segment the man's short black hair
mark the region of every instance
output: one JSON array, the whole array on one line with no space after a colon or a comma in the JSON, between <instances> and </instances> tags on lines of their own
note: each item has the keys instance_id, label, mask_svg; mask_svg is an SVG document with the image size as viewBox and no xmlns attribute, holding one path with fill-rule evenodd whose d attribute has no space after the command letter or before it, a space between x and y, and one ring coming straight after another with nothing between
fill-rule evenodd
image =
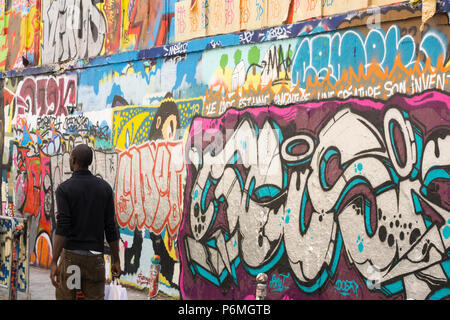
<instances>
[{"instance_id":1,"label":"man's short black hair","mask_svg":"<svg viewBox=\"0 0 450 320\"><path fill-rule=\"evenodd\" d=\"M91 165L93 158L93 154L92 150L88 145L84 144L78 144L72 151L72 156L74 160L74 162L78 164L80 168L87 168Z\"/></svg>"}]
</instances>

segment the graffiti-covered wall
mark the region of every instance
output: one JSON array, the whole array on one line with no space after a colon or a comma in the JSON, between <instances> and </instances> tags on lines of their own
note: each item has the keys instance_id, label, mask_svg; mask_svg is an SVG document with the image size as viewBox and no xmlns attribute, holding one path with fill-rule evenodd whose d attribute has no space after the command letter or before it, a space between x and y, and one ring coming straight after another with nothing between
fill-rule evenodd
<instances>
[{"instance_id":1,"label":"graffiti-covered wall","mask_svg":"<svg viewBox=\"0 0 450 320\"><path fill-rule=\"evenodd\" d=\"M7 72L1 80L3 99L2 207L18 216L30 216L30 263L44 267L49 267L57 208L53 190L71 175L68 165L69 153L77 143L87 143L95 150L91 172L107 181L114 188L116 217L120 228L121 281L142 288L148 287L151 258L155 253L161 257L160 289L166 294L185 299L255 299L256 276L262 272L268 274L268 299L441 299L450 297L450 125L449 2L438 2L437 13L422 26L422 11L405 3L376 10L339 14L332 17L169 44L165 1L88 1L80 12L71 13L56 1L42 0L42 39L33 44L40 48L30 60L50 64L65 60L76 61L53 68L45 66ZM60 32L70 14L81 17L78 32ZM147 20L147 6L158 6L159 28ZM7 66L14 66L14 57L8 53Z\"/></svg>"},{"instance_id":2,"label":"graffiti-covered wall","mask_svg":"<svg viewBox=\"0 0 450 320\"><path fill-rule=\"evenodd\" d=\"M29 0L0 0L0 66L0 70L6 70L34 65L46 65L65 61L113 54L120 52L148 48L173 42L174 34L174 29L172 25L176 0Z\"/></svg>"},{"instance_id":3,"label":"graffiti-covered wall","mask_svg":"<svg viewBox=\"0 0 450 320\"><path fill-rule=\"evenodd\" d=\"M362 0L356 1L338 0L177 0L0 0L0 71L35 66L52 65L80 59L93 58L146 49L194 39L201 39L207 36L227 35L242 31L252 31L277 26L285 26L290 30L292 23L308 19L324 17L371 8L379 8L393 3L408 2L404 0Z\"/></svg>"}]
</instances>

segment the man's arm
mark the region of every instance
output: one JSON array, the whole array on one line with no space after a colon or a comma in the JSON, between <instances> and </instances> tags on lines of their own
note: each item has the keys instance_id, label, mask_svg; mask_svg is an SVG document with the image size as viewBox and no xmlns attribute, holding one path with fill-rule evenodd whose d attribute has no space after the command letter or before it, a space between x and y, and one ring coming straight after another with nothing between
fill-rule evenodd
<instances>
[{"instance_id":1,"label":"man's arm","mask_svg":"<svg viewBox=\"0 0 450 320\"><path fill-rule=\"evenodd\" d=\"M108 243L110 247L112 256L112 261L111 270L113 278L117 278L121 275L120 265L119 248L119 244L120 236L118 226L116 219L115 214L114 202L112 188L110 194L106 208L105 217L105 236Z\"/></svg>"},{"instance_id":2,"label":"man's arm","mask_svg":"<svg viewBox=\"0 0 450 320\"><path fill-rule=\"evenodd\" d=\"M53 250L51 266L51 278L52 284L56 287L60 287L60 276L58 270L57 264L62 251L66 243L68 234L69 234L71 221L70 209L66 198L62 190L58 187L56 191L56 199L58 212L57 219L57 223L55 232L55 236L53 240Z\"/></svg>"},{"instance_id":3,"label":"man's arm","mask_svg":"<svg viewBox=\"0 0 450 320\"><path fill-rule=\"evenodd\" d=\"M60 287L61 285L61 280L60 275L58 271L57 263L63 248L67 240L67 237L56 234L55 235L53 242L53 255L51 265L51 280L54 287Z\"/></svg>"},{"instance_id":4,"label":"man's arm","mask_svg":"<svg viewBox=\"0 0 450 320\"><path fill-rule=\"evenodd\" d=\"M52 261L51 263L56 265L63 249L66 243L67 239L67 237L61 235L55 234L55 236L53 240L53 254Z\"/></svg>"},{"instance_id":5,"label":"man's arm","mask_svg":"<svg viewBox=\"0 0 450 320\"><path fill-rule=\"evenodd\" d=\"M112 261L111 270L113 278L119 278L121 273L120 266L119 247L119 239L115 241L109 242L112 254Z\"/></svg>"}]
</instances>

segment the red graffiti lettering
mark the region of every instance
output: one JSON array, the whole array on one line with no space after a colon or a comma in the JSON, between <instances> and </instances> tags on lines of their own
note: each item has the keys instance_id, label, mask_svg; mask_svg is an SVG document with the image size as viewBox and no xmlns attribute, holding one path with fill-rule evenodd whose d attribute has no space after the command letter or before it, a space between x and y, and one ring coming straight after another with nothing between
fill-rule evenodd
<instances>
[{"instance_id":1,"label":"red graffiti lettering","mask_svg":"<svg viewBox=\"0 0 450 320\"><path fill-rule=\"evenodd\" d=\"M137 280L137 284L141 286L148 286L150 283L151 278L150 280L150 278L145 276L140 272L138 275Z\"/></svg>"},{"instance_id":2,"label":"red graffiti lettering","mask_svg":"<svg viewBox=\"0 0 450 320\"><path fill-rule=\"evenodd\" d=\"M50 176L50 158L42 154L39 156L27 156L28 149L19 147L17 150L18 155L14 162L18 170L18 174L21 178L17 179L16 192L21 200L18 209L25 216L30 215L39 219L39 229L51 234L51 224L49 214L50 189L49 178L45 178Z\"/></svg>"},{"instance_id":3,"label":"red graffiti lettering","mask_svg":"<svg viewBox=\"0 0 450 320\"><path fill-rule=\"evenodd\" d=\"M69 113L70 108L75 108L76 104L77 81L75 77L61 76L56 78L52 76L50 77L26 78L21 82L17 91L17 115L28 114L43 116L44 115L53 115L57 116L70 114Z\"/></svg>"},{"instance_id":4,"label":"red graffiti lettering","mask_svg":"<svg viewBox=\"0 0 450 320\"><path fill-rule=\"evenodd\" d=\"M123 227L128 226L132 231L136 226L140 229L144 227L149 228L158 235L166 226L170 236L174 237L178 231L182 216L182 172L184 167L182 142L152 142L132 147L120 154L117 178L115 199L118 222Z\"/></svg>"}]
</instances>

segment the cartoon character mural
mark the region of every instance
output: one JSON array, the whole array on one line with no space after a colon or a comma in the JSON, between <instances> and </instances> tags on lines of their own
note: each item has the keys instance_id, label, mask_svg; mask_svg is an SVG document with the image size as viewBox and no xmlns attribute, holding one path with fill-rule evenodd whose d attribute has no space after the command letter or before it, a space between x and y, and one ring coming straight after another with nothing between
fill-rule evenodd
<instances>
[{"instance_id":1,"label":"cartoon character mural","mask_svg":"<svg viewBox=\"0 0 450 320\"><path fill-rule=\"evenodd\" d=\"M200 99L174 99L171 93L166 93L156 105L128 105L124 98L114 97L113 104L113 142L117 148L122 150L119 155L119 163L115 188L117 218L121 227L122 249L124 260L124 282L140 287L147 287L151 258L155 253L161 257L160 281L165 292L173 296L179 296L179 276L180 264L177 238L182 219L183 191L185 173L184 156L184 136L193 116L197 115L201 112Z\"/></svg>"},{"instance_id":2,"label":"cartoon character mural","mask_svg":"<svg viewBox=\"0 0 450 320\"><path fill-rule=\"evenodd\" d=\"M162 101L153 118L148 136L148 141L156 142L159 141L175 141L179 133L180 125L178 108L171 94L167 93ZM174 258L167 252L178 252L174 247L176 244L176 238L171 236L164 239L161 234L150 232L150 237L154 253L161 257L162 268L161 273L168 281L171 286L178 287L173 281L174 267L179 257ZM145 229L140 229L136 227L133 234L132 246L125 248L124 255L125 263L124 274L136 274L140 266L143 238L143 233L145 236ZM145 161L147 159L141 159Z\"/></svg>"},{"instance_id":3,"label":"cartoon character mural","mask_svg":"<svg viewBox=\"0 0 450 320\"><path fill-rule=\"evenodd\" d=\"M171 141L175 140L178 136L180 125L178 108L173 99L171 93L167 93L155 116L149 135L149 140L152 141L160 140ZM150 235L155 254L161 256L161 271L166 279L170 279L169 281L172 286L177 285L172 282L174 271L175 263L178 263L178 258L175 260L167 253L173 250L177 253L179 251L174 248L177 239L168 238L166 242L160 235L152 233Z\"/></svg>"}]
</instances>

